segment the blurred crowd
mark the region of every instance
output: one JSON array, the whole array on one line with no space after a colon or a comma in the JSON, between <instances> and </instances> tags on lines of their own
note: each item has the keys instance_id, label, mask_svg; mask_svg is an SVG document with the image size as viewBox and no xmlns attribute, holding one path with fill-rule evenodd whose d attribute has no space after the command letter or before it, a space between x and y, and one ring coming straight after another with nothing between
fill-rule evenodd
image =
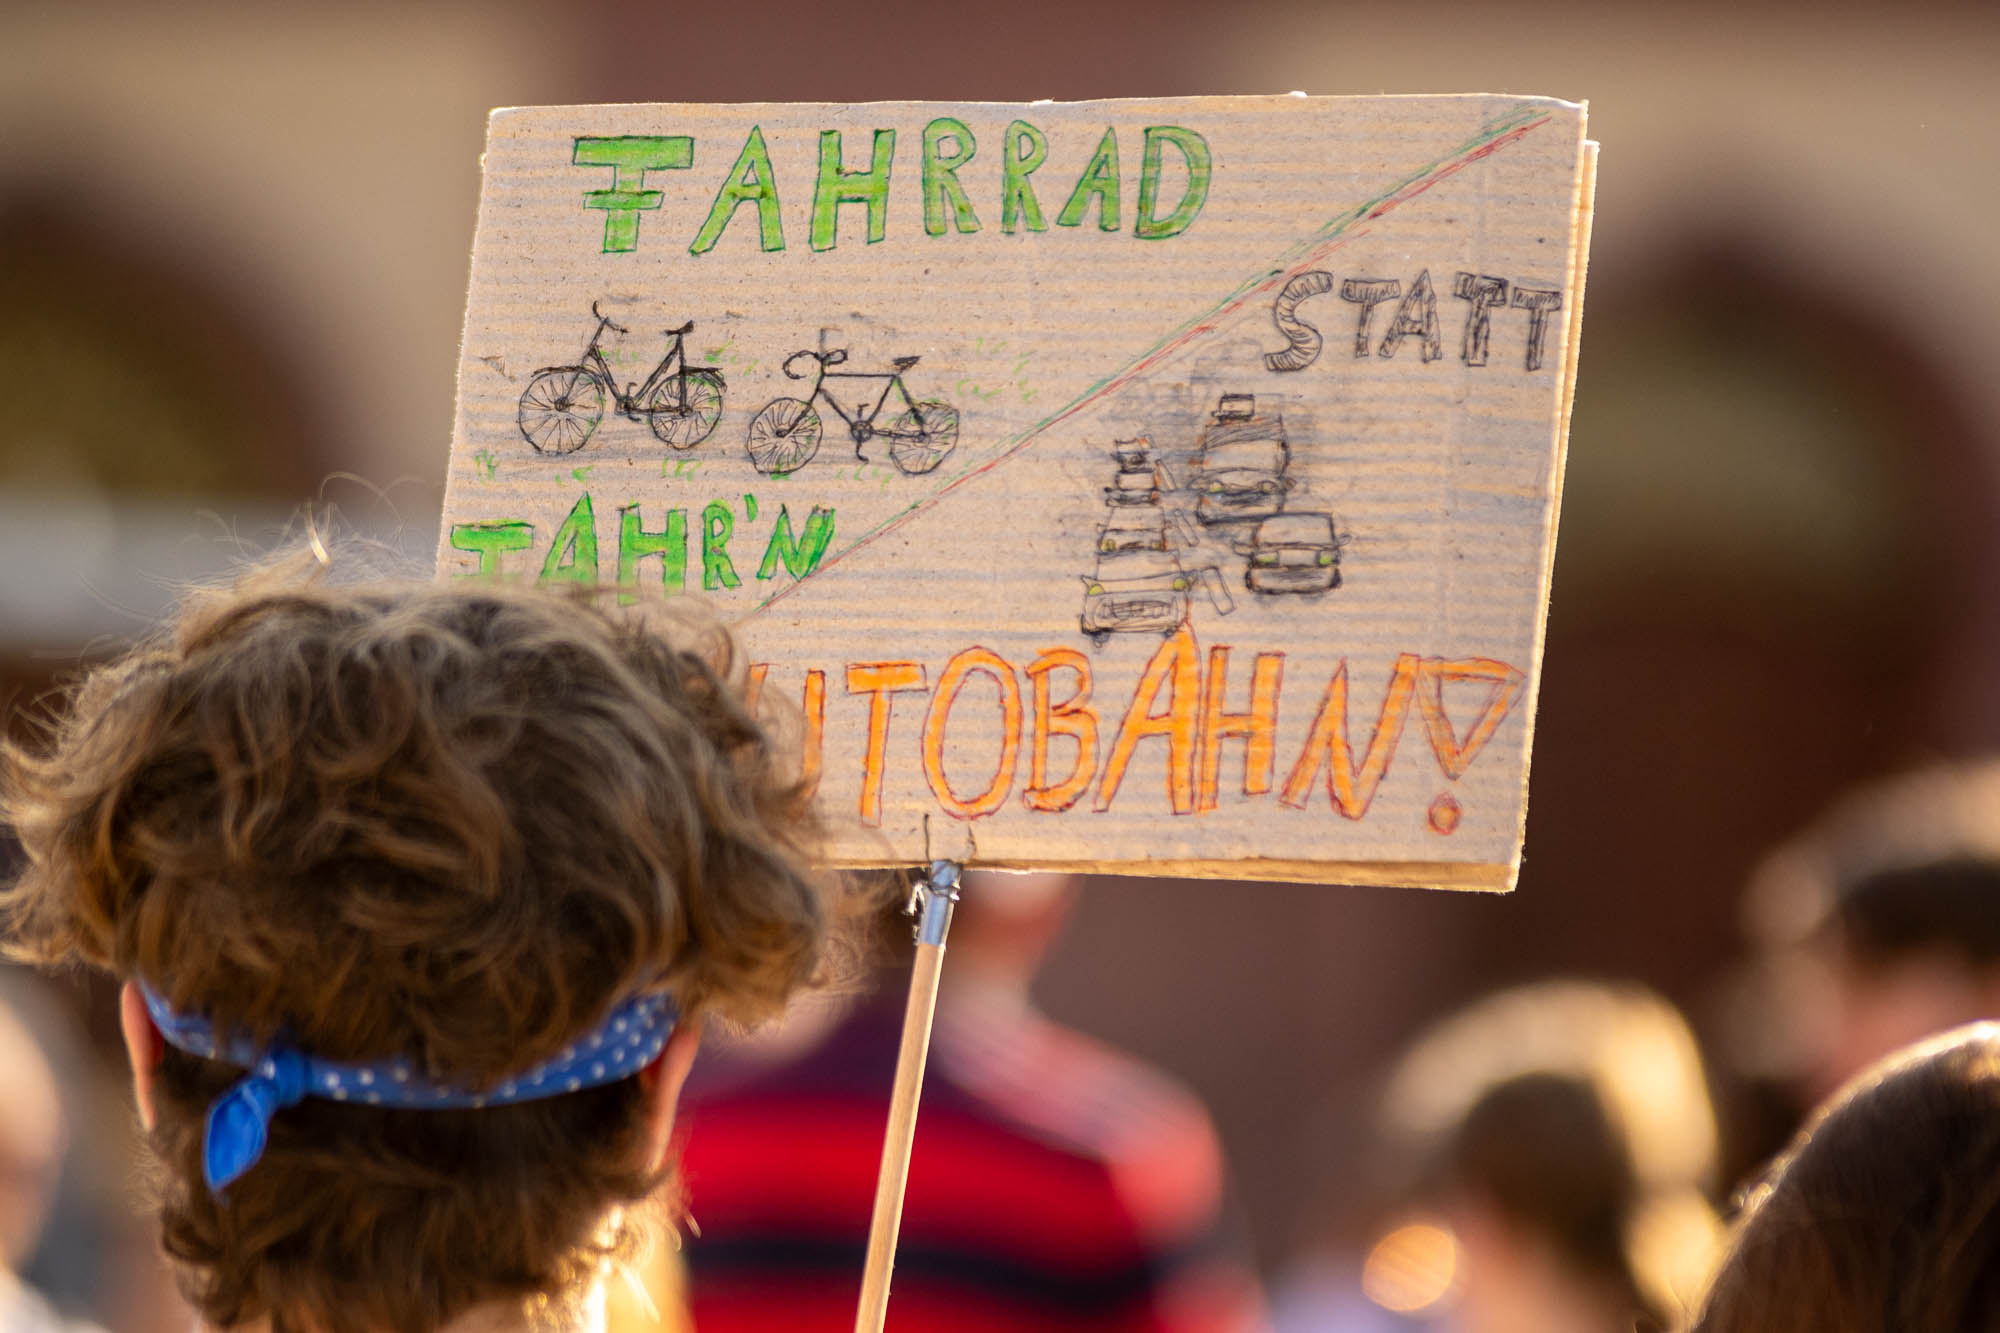
<instances>
[{"instance_id":1,"label":"blurred crowd","mask_svg":"<svg viewBox=\"0 0 2000 1333\"><path fill-rule=\"evenodd\" d=\"M1078 888L1060 877L972 876L954 948L898 1271L898 1326L1379 1333L1622 1333L1689 1328L1729 1256L1702 1329L1983 1329L2000 1293L2000 1031L1977 1024L2000 1017L2000 763L1932 767L1850 793L1762 860L1744 891L1745 949L1708 1015L1706 1048L1677 1009L1645 985L1613 979L1550 979L1495 991L1438 1020L1368 1080L1333 1090L1330 1103L1349 1120L1342 1152L1322 1170L1292 1244L1281 1254L1254 1255L1202 1108L1164 1076L1048 1022L1030 999L1032 979ZM719 1331L843 1326L866 1227L865 1193L897 1034L898 968L871 998L837 1004L720 1058L690 1089L686 1168L701 1239L684 1250L696 1326ZM1818 1211L1844 1225L1822 1256L1799 1244ZM1886 1324L1842 1312L1843 1299L1902 1301ZM1951 1132L1928 1123L1939 1099L1963 1102ZM1937 1052L1913 1073L1884 1073L1929 1041ZM1796 1197L1775 1187L1788 1178L1825 1193ZM1933 1303L1904 1287L1919 1270Z\"/></svg>"},{"instance_id":2,"label":"blurred crowd","mask_svg":"<svg viewBox=\"0 0 2000 1333\"><path fill-rule=\"evenodd\" d=\"M1701 1329L1836 1328L1850 1266L1907 1301L1911 1264L1962 1310L2000 1312L2000 1032L2000 1015L2000 762L1931 767L1851 793L1762 859L1744 892L1745 948L1704 1023L1706 1043L1670 1002L1631 980L1557 978L1501 989L1437 1020L1368 1079L1330 1090L1339 1151L1319 1156L1301 1221L1283 1252L1257 1253L1209 1113L1174 1077L1045 1017L1033 996L1035 978L1084 887L1078 876L971 873L951 944L902 1227L891 1327L902 1329L1105 1329L1178 1333L1601 1333L1686 1329L1710 1299ZM846 1327L857 1291L911 953L908 922L889 910L866 929L867 979L798 1003L784 1022L721 1041L686 1088L679 1139L687 1232L679 1251L654 1254L610 1303L613 1328L694 1327L708 1333ZM14 967L0 977L0 1330L185 1327L135 1202L132 1111L117 1062L89 1032L90 994ZM1867 1225L1800 1257L1814 1208ZM1986 1328L1912 1307L1885 1329Z\"/></svg>"}]
</instances>

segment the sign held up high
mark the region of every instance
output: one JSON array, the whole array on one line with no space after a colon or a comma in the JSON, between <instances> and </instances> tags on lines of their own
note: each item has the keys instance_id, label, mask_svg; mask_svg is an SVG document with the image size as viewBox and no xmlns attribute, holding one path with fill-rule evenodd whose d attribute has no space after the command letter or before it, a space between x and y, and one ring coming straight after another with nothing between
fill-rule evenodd
<instances>
[{"instance_id":1,"label":"sign held up high","mask_svg":"<svg viewBox=\"0 0 2000 1333\"><path fill-rule=\"evenodd\" d=\"M736 629L752 658L750 685L794 716L839 864L905 864L949 856L972 864L1507 889L1518 866L1533 713L1578 332L1595 157L1578 104L1515 97L1317 98L1291 96L1049 104L641 105L503 109L490 122L439 562L440 576L600 582L629 602L700 594Z\"/></svg>"}]
</instances>

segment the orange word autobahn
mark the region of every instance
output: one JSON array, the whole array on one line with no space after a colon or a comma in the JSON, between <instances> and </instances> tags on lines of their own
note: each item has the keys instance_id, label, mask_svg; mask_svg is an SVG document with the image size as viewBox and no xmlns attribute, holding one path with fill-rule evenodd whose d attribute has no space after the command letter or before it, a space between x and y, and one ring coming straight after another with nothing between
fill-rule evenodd
<instances>
[{"instance_id":1,"label":"orange word autobahn","mask_svg":"<svg viewBox=\"0 0 2000 1333\"><path fill-rule=\"evenodd\" d=\"M1321 784L1331 809L1350 820L1363 819L1390 765L1414 704L1436 762L1449 780L1461 777L1515 705L1526 683L1523 672L1496 659L1398 656L1358 759L1350 739L1348 666L1343 658L1327 680L1310 686L1311 725L1279 782L1279 719L1285 672L1284 653L1256 652L1250 667L1247 708L1237 712L1226 708L1232 647L1209 646L1205 664L1193 635L1184 629L1165 639L1147 663L1128 700L1097 701L1092 660L1075 647L1049 647L1021 668L985 646L968 647L950 657L933 681L924 663L905 660L848 663L837 677L847 694L868 701L857 816L865 826L880 827L885 779L892 756L897 696L926 695L918 738L923 775L940 809L956 819L971 820L999 811L1017 791L1028 810L1052 813L1070 809L1090 794L1090 809L1106 812L1117 798L1138 747L1151 739L1166 747L1165 799L1174 814L1197 817L1219 808L1223 743L1243 742L1240 794L1306 811ZM997 744L979 781L954 780L945 773L946 744L956 716L980 704L999 709ZM805 777L817 785L827 716L828 670L806 669L800 695L805 721ZM1446 714L1443 691L1450 684L1485 685L1484 703L1461 735ZM769 680L770 664L754 664L749 674L753 699Z\"/></svg>"}]
</instances>

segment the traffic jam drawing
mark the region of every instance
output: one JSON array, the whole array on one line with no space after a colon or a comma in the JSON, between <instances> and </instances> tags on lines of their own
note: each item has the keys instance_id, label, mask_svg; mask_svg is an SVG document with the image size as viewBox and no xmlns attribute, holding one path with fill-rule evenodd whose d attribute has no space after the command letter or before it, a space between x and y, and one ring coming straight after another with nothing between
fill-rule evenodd
<instances>
[{"instance_id":1,"label":"traffic jam drawing","mask_svg":"<svg viewBox=\"0 0 2000 1333\"><path fill-rule=\"evenodd\" d=\"M1082 577L1084 595L1079 621L1082 632L1098 647L1117 633L1172 635L1190 622L1198 598L1219 616L1236 610L1232 581L1261 599L1316 598L1339 587L1342 537L1332 513L1293 505L1299 482L1291 473L1292 450L1281 412L1260 411L1255 395L1224 392L1193 439L1182 466L1184 487L1150 434L1113 442L1110 453L1116 468L1103 492L1103 511L1096 538L1094 568Z\"/></svg>"}]
</instances>

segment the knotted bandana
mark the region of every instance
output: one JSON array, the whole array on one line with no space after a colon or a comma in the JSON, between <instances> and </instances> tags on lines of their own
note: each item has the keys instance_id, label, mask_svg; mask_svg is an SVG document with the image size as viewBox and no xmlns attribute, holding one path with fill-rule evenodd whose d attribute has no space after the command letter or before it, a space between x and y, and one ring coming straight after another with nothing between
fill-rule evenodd
<instances>
[{"instance_id":1,"label":"knotted bandana","mask_svg":"<svg viewBox=\"0 0 2000 1333\"><path fill-rule=\"evenodd\" d=\"M278 1042L262 1046L242 1036L219 1034L204 1016L177 1012L143 980L139 987L154 1024L168 1043L189 1054L243 1066L248 1072L211 1105L204 1140L204 1176L211 1191L219 1192L246 1172L263 1154L272 1117L308 1096L400 1109L464 1109L529 1101L611 1083L633 1075L658 1058L679 1016L672 999L664 994L640 994L615 1007L601 1024L551 1059L481 1092L426 1076L410 1059L399 1057L372 1063L335 1062L316 1058Z\"/></svg>"}]
</instances>

